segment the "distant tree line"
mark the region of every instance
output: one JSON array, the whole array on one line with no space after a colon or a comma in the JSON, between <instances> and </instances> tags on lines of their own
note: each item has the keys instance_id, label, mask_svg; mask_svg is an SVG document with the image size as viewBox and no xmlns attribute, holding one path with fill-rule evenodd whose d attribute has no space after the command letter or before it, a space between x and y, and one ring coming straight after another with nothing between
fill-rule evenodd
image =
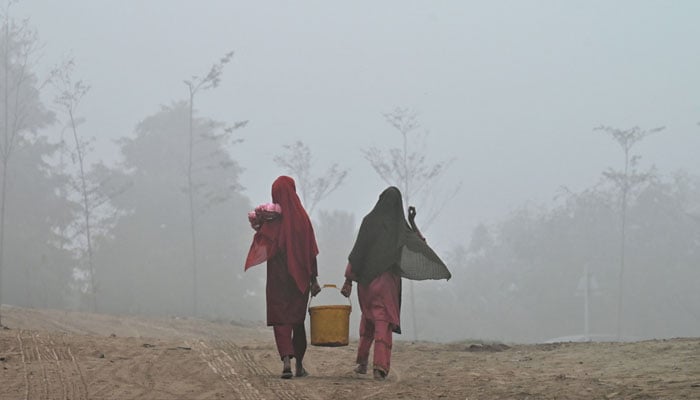
<instances>
[{"instance_id":1,"label":"distant tree line","mask_svg":"<svg viewBox=\"0 0 700 400\"><path fill-rule=\"evenodd\" d=\"M499 222L475 228L469 240L451 251L448 260L453 272L453 282L442 284L437 296L426 288L418 296L433 296L433 307L446 312L424 309L418 310L426 319L427 335L448 340L470 338L536 342L558 337L576 336L593 338L602 334L607 340L680 336L695 336L700 328L700 292L697 288L700 277L700 177L679 171L670 176L659 176L653 167L641 172L638 166L639 156L626 154L622 170L604 170L599 184L576 193L564 189L553 206L527 204L514 210ZM614 132L631 134L645 131L634 128Z\"/></svg>"},{"instance_id":2,"label":"distant tree line","mask_svg":"<svg viewBox=\"0 0 700 400\"><path fill-rule=\"evenodd\" d=\"M218 86L224 66L234 53L225 54L203 77L193 76L185 81L189 95L144 118L137 126L133 136L118 141L122 161L114 167L90 161L94 136L84 130L78 106L89 97L90 85L74 77L74 60L63 61L44 79L35 73L40 55L38 35L27 20L18 21L11 17L11 2L2 9L0 39L0 248L0 303L24 306L167 315L192 315L228 319L259 319L263 305L256 296L262 291L262 280L245 281L235 268L241 264L250 241L250 228L243 216L251 206L239 182L241 167L230 155L230 148L242 140L234 135L246 122L225 123L202 116L194 106L195 95ZM54 95L54 102L47 105L42 98Z\"/></svg>"}]
</instances>

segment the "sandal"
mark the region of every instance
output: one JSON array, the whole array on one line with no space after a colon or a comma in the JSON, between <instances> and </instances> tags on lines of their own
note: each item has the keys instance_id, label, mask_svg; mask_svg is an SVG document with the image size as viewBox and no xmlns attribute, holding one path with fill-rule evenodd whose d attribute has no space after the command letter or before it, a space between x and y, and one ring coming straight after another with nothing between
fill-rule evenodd
<instances>
[{"instance_id":1,"label":"sandal","mask_svg":"<svg viewBox=\"0 0 700 400\"><path fill-rule=\"evenodd\" d=\"M373 375L375 380L382 381L386 380L386 376L387 374L383 371L378 369L374 369L374 373Z\"/></svg>"},{"instance_id":2,"label":"sandal","mask_svg":"<svg viewBox=\"0 0 700 400\"><path fill-rule=\"evenodd\" d=\"M291 379L293 375L291 369L284 369L282 374L281 377L283 379Z\"/></svg>"}]
</instances>

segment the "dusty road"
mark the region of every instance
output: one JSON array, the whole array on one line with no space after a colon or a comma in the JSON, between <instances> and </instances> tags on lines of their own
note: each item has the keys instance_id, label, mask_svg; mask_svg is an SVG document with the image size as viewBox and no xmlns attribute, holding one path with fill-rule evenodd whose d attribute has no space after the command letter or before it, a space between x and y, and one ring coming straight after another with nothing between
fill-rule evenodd
<instances>
[{"instance_id":1,"label":"dusty road","mask_svg":"<svg viewBox=\"0 0 700 400\"><path fill-rule=\"evenodd\" d=\"M481 344L468 342L447 344L395 342L391 372L386 382L375 382L370 376L352 373L356 343L337 348L309 347L305 364L311 376L289 380L280 380L281 364L275 351L271 329L263 326L243 326L189 319L153 319L18 308L3 306L2 323L11 329L0 330L0 400L163 399L290 399L543 399L700 399L700 338L684 338L626 343L571 343L528 345Z\"/></svg>"}]
</instances>

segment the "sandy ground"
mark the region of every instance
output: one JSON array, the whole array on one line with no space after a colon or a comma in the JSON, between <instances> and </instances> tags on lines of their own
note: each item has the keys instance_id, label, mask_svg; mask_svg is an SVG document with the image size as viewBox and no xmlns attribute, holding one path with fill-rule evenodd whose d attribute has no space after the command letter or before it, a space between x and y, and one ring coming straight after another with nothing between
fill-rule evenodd
<instances>
[{"instance_id":1,"label":"sandy ground","mask_svg":"<svg viewBox=\"0 0 700 400\"><path fill-rule=\"evenodd\" d=\"M275 351L271 329L263 326L246 326L181 318L153 319L18 308L2 306L2 321L9 329L0 330L0 399L164 399L334 399L700 399L700 338L684 338L623 343L563 343L532 345L511 345L462 342L448 344L395 341L390 375L387 381L377 382L369 375L358 375L352 372L357 343L335 348L310 346L304 363L311 376L286 380L280 379L281 363Z\"/></svg>"}]
</instances>

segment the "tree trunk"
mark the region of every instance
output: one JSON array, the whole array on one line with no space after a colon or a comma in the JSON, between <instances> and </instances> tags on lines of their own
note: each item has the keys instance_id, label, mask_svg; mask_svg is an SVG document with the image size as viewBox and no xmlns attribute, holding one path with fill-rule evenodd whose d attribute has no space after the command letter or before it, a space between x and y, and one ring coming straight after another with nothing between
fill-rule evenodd
<instances>
[{"instance_id":1,"label":"tree trunk","mask_svg":"<svg viewBox=\"0 0 700 400\"><path fill-rule=\"evenodd\" d=\"M625 148L625 166L623 186L622 190L621 217L621 231L620 254L620 260L618 284L617 325L617 339L620 340L622 331L621 330L622 313L624 290L624 279L626 243L626 220L627 202L629 187L629 150Z\"/></svg>"},{"instance_id":2,"label":"tree trunk","mask_svg":"<svg viewBox=\"0 0 700 400\"><path fill-rule=\"evenodd\" d=\"M91 231L91 212L84 166L83 152L78 135L73 114L71 110L68 111L76 147L76 152L78 157L81 186L81 192L84 222L85 226L88 263L90 274L90 293L91 311L97 312L97 293L95 281L95 272L93 260L93 255Z\"/></svg>"},{"instance_id":3,"label":"tree trunk","mask_svg":"<svg viewBox=\"0 0 700 400\"><path fill-rule=\"evenodd\" d=\"M3 157L3 162L2 181L0 197L0 307L2 304L2 275L4 264L4 247L5 221L6 199L6 189L7 173L8 161L4 154ZM1 310L0 313L0 328L3 328L1 317Z\"/></svg>"},{"instance_id":4,"label":"tree trunk","mask_svg":"<svg viewBox=\"0 0 700 400\"><path fill-rule=\"evenodd\" d=\"M193 149L194 143L193 120L193 105L194 93L191 91L189 106L189 138L188 161L187 172L188 192L190 223L191 249L192 253L192 315L197 316L197 245L195 223L194 191L192 175L193 169Z\"/></svg>"}]
</instances>

